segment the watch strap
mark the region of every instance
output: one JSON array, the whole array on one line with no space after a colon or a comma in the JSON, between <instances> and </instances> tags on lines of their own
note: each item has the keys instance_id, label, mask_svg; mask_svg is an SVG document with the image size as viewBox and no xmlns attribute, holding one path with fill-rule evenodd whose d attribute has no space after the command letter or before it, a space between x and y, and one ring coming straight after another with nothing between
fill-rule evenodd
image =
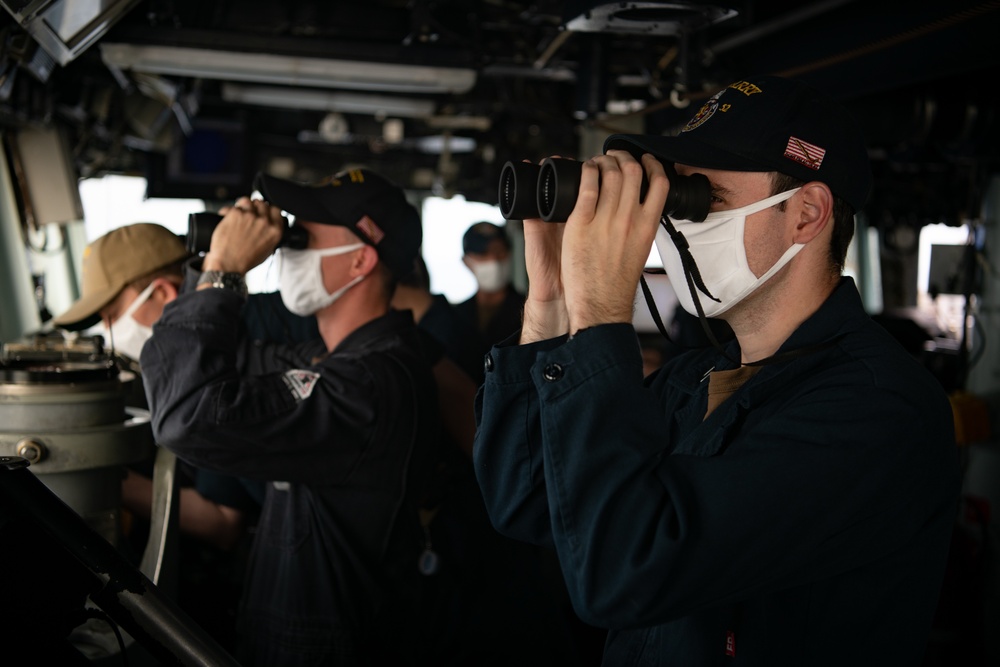
<instances>
[{"instance_id":1,"label":"watch strap","mask_svg":"<svg viewBox=\"0 0 1000 667\"><path fill-rule=\"evenodd\" d=\"M243 274L231 272L213 271L203 271L197 281L197 286L208 285L214 288L226 289L236 292L246 299L248 292L245 277Z\"/></svg>"}]
</instances>

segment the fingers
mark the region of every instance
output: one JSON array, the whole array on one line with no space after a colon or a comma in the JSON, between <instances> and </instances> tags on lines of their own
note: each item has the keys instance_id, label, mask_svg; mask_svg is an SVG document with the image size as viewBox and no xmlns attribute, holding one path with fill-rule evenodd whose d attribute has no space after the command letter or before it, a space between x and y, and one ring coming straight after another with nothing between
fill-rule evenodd
<instances>
[{"instance_id":1,"label":"fingers","mask_svg":"<svg viewBox=\"0 0 1000 667\"><path fill-rule=\"evenodd\" d=\"M644 154L640 163L628 151L612 150L586 161L582 166L580 187L574 214L578 221L609 220L623 217L630 220L640 215L644 218L654 214L658 220L669 186L662 163L652 155ZM644 180L649 186L643 199Z\"/></svg>"},{"instance_id":2,"label":"fingers","mask_svg":"<svg viewBox=\"0 0 1000 667\"><path fill-rule=\"evenodd\" d=\"M268 215L270 219L273 223L277 224L282 227L286 226L287 223L282 215L282 212L280 208L275 206L268 206Z\"/></svg>"},{"instance_id":3,"label":"fingers","mask_svg":"<svg viewBox=\"0 0 1000 667\"><path fill-rule=\"evenodd\" d=\"M247 196L243 196L238 198L232 207L241 210L253 210L254 205L254 201Z\"/></svg>"},{"instance_id":4,"label":"fingers","mask_svg":"<svg viewBox=\"0 0 1000 667\"><path fill-rule=\"evenodd\" d=\"M230 272L244 273L258 264L271 254L280 241L286 224L279 209L262 200L252 200L248 197L241 197L231 206L224 209L223 218L213 232L209 250L203 263L204 270L220 270Z\"/></svg>"},{"instance_id":5,"label":"fingers","mask_svg":"<svg viewBox=\"0 0 1000 667\"><path fill-rule=\"evenodd\" d=\"M577 219L577 224L584 224L596 218L606 219L623 215L630 217L641 210L647 215L655 213L658 219L669 188L663 164L650 154L644 154L639 161L627 151L611 150L606 153L580 163L580 179L573 210L569 216ZM534 224L537 219L531 218L528 223ZM558 159L558 155L545 159Z\"/></svg>"},{"instance_id":6,"label":"fingers","mask_svg":"<svg viewBox=\"0 0 1000 667\"><path fill-rule=\"evenodd\" d=\"M229 221L226 226L250 227L264 223L268 226L282 228L287 224L281 213L281 209L271 205L267 202L262 200L252 200L247 197L240 197L232 206L220 208L219 213Z\"/></svg>"},{"instance_id":7,"label":"fingers","mask_svg":"<svg viewBox=\"0 0 1000 667\"><path fill-rule=\"evenodd\" d=\"M640 214L643 218L654 216L658 222L670 186L663 165L656 157L648 153L641 155L641 161L637 162L628 151L614 150L608 152L608 157L614 158L614 165L609 160L606 167L608 175L620 173L620 189L621 193L614 211L619 215Z\"/></svg>"},{"instance_id":8,"label":"fingers","mask_svg":"<svg viewBox=\"0 0 1000 667\"><path fill-rule=\"evenodd\" d=\"M624 215L629 216L638 203L639 199L643 175L642 167L626 151L610 151L597 162L600 168L603 187L596 212L599 217L612 218Z\"/></svg>"},{"instance_id":9,"label":"fingers","mask_svg":"<svg viewBox=\"0 0 1000 667\"><path fill-rule=\"evenodd\" d=\"M669 191L670 183L663 164L651 154L643 154L642 163L648 183L648 189L642 206L649 212L655 214L658 220L662 213L665 201Z\"/></svg>"},{"instance_id":10,"label":"fingers","mask_svg":"<svg viewBox=\"0 0 1000 667\"><path fill-rule=\"evenodd\" d=\"M601 188L603 176L603 170L600 164L602 156L585 161L582 165L579 189L576 204L570 217L588 221L594 218L598 212L597 207L601 205ZM616 194L608 194L608 200Z\"/></svg>"},{"instance_id":11,"label":"fingers","mask_svg":"<svg viewBox=\"0 0 1000 667\"><path fill-rule=\"evenodd\" d=\"M663 166L653 155L644 155L639 161L626 151L611 151L586 162L583 167L577 205L564 228L561 275L570 332L603 323L631 321L636 288L651 247L669 187ZM643 182L649 181L643 198Z\"/></svg>"}]
</instances>

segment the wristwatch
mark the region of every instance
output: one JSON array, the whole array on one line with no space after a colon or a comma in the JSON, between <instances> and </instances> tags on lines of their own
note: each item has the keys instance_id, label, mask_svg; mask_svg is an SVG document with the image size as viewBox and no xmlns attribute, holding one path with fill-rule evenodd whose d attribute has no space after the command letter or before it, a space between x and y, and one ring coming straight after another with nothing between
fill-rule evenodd
<instances>
[{"instance_id":1,"label":"wristwatch","mask_svg":"<svg viewBox=\"0 0 1000 667\"><path fill-rule=\"evenodd\" d=\"M244 275L239 273L216 271L203 271L197 282L197 286L205 285L209 285L214 288L226 289L234 291L244 298L247 298L248 290Z\"/></svg>"}]
</instances>

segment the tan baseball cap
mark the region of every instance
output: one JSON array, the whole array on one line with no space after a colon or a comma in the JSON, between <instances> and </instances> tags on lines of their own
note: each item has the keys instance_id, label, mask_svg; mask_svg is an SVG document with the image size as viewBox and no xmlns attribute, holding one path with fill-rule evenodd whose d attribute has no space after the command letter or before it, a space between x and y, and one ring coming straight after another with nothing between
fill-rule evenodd
<instances>
[{"instance_id":1,"label":"tan baseball cap","mask_svg":"<svg viewBox=\"0 0 1000 667\"><path fill-rule=\"evenodd\" d=\"M161 225L153 223L138 223L118 228L95 240L84 249L82 261L82 296L66 311L53 320L54 325L72 330L85 329L99 322L99 311L116 298L121 291L133 281L159 269L166 267L189 256L182 238Z\"/></svg>"}]
</instances>

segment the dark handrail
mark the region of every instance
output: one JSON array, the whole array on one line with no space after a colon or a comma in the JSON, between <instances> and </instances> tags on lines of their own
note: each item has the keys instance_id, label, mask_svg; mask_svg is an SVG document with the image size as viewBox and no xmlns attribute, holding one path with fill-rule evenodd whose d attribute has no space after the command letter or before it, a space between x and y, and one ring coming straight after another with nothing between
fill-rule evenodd
<instances>
[{"instance_id":1,"label":"dark handrail","mask_svg":"<svg viewBox=\"0 0 1000 667\"><path fill-rule=\"evenodd\" d=\"M165 664L220 667L239 667L239 663L173 602L159 591L156 586L107 541L92 530L81 517L46 487L28 468L28 461L20 457L0 456L0 502L7 512L18 514L33 522L93 575L90 599L126 631L151 654Z\"/></svg>"}]
</instances>

